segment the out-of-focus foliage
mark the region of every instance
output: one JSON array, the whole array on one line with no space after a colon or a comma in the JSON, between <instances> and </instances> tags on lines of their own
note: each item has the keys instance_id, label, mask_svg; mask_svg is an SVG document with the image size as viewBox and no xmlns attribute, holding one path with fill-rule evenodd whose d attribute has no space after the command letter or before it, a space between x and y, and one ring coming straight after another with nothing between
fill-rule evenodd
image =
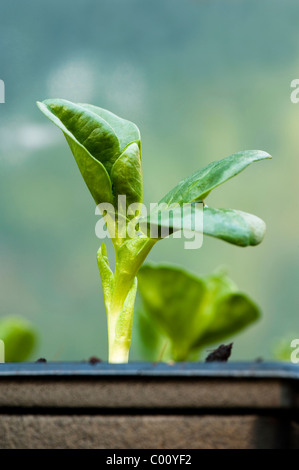
<instances>
[{"instance_id":1,"label":"out-of-focus foliage","mask_svg":"<svg viewBox=\"0 0 299 470\"><path fill-rule=\"evenodd\" d=\"M274 344L273 349L273 357L275 360L289 362L291 361L292 352L294 351L295 346L292 347L292 341L298 337L298 332L294 332L293 334L289 333L289 334L282 337L278 338Z\"/></svg>"},{"instance_id":2,"label":"out-of-focus foliage","mask_svg":"<svg viewBox=\"0 0 299 470\"><path fill-rule=\"evenodd\" d=\"M261 317L259 307L245 294L239 291L236 286L223 271L201 278L195 276L179 268L168 266L155 266L145 265L140 270L138 276L138 288L142 299L143 309L137 310L139 316L138 320L140 340L145 345L143 349L149 351L151 359L158 360L160 347L167 338L170 344L170 355L171 359L184 361L190 358L196 358L201 350L205 347L231 337Z\"/></svg>"},{"instance_id":3,"label":"out-of-focus foliage","mask_svg":"<svg viewBox=\"0 0 299 470\"><path fill-rule=\"evenodd\" d=\"M8 316L0 319L0 339L4 342L5 352L5 362L21 362L27 360L31 355L37 345L38 336L36 328L32 324L32 323L19 316Z\"/></svg>"}]
</instances>

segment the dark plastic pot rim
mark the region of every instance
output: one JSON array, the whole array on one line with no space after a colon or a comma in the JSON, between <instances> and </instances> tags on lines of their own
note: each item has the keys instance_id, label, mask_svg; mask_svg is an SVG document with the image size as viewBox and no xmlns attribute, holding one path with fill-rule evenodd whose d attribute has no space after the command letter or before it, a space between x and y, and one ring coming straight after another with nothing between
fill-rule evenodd
<instances>
[{"instance_id":1,"label":"dark plastic pot rim","mask_svg":"<svg viewBox=\"0 0 299 470\"><path fill-rule=\"evenodd\" d=\"M281 362L211 362L207 363L193 362L186 362L170 364L166 363L136 362L130 362L127 364L110 364L106 362L99 362L93 363L81 361L83 362L36 362L6 363L0 364L0 377L17 376L21 377L36 376L71 376L76 377L81 376L113 376L117 377L126 376L136 377L140 376L159 377L192 377L215 378L219 377L224 378L266 378L299 379L299 365L291 363Z\"/></svg>"}]
</instances>

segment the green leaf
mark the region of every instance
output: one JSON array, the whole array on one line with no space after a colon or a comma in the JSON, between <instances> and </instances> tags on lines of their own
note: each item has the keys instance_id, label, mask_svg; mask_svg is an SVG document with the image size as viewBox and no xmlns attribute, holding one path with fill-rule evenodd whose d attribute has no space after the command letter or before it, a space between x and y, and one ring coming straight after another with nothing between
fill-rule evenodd
<instances>
[{"instance_id":1,"label":"green leaf","mask_svg":"<svg viewBox=\"0 0 299 470\"><path fill-rule=\"evenodd\" d=\"M188 210L183 206L173 204L173 210L170 205L165 207L160 203L156 210L151 212L147 218L140 218L140 229L150 237L157 234L156 238L164 238L167 234L171 235L174 232L185 228L189 231L199 232L241 247L258 245L263 240L266 228L265 222L257 216L237 210L227 209L214 209L206 206L202 208L202 203L191 203ZM200 214L203 209L203 215Z\"/></svg>"},{"instance_id":2,"label":"green leaf","mask_svg":"<svg viewBox=\"0 0 299 470\"><path fill-rule=\"evenodd\" d=\"M194 214L202 209L197 202L204 200L210 191L239 173L254 162L272 158L267 152L251 150L237 153L221 160L212 163L182 181L174 188L158 203L158 207L146 218L140 218L141 231L149 236L155 231L155 227L159 228L157 238L164 238L160 234L164 232L169 228L169 234L186 227L192 227L192 213L184 210L184 205L191 205ZM238 210L226 209L213 209L206 206L203 209L203 223L193 224L194 230L239 246L257 245L263 240L266 227L264 222L258 217Z\"/></svg>"},{"instance_id":3,"label":"green leaf","mask_svg":"<svg viewBox=\"0 0 299 470\"><path fill-rule=\"evenodd\" d=\"M256 305L245 295L237 291L237 287L223 271L203 278L197 277L181 269L174 267L145 265L141 268L138 274L138 288L144 307L144 312L156 327L157 331L161 330L171 343L173 358L177 360L185 360L208 344L212 344L240 331L259 318L259 311Z\"/></svg>"},{"instance_id":4,"label":"green leaf","mask_svg":"<svg viewBox=\"0 0 299 470\"><path fill-rule=\"evenodd\" d=\"M41 111L56 125L62 130L74 156L80 171L97 205L106 202L117 205L117 195L123 195L127 197L128 205L136 202L140 203L142 199L142 177L140 144L140 134L136 125L129 121L123 119L104 109L89 104L75 104L66 100L54 99L36 103Z\"/></svg>"},{"instance_id":5,"label":"green leaf","mask_svg":"<svg viewBox=\"0 0 299 470\"><path fill-rule=\"evenodd\" d=\"M174 232L182 230L194 231L198 231L202 232L202 218L203 203L192 203L181 207L178 203L169 205L165 203L159 203L153 208L147 217L140 217L139 222L139 228L142 233L147 235L150 238L156 238L161 239L166 237Z\"/></svg>"},{"instance_id":6,"label":"green leaf","mask_svg":"<svg viewBox=\"0 0 299 470\"><path fill-rule=\"evenodd\" d=\"M140 144L140 133L138 127L133 123L129 121L119 117L107 110L93 105L87 104L79 104L84 108L96 114L105 120L111 127L114 131L119 141L120 146L121 150L122 150L131 143L136 142Z\"/></svg>"},{"instance_id":7,"label":"green leaf","mask_svg":"<svg viewBox=\"0 0 299 470\"><path fill-rule=\"evenodd\" d=\"M246 168L252 163L258 161L271 158L271 157L268 153L258 150L249 150L247 151L239 152L223 159L213 162L181 181L181 182L162 198L160 202L164 202L168 204L175 203L187 203L204 200L212 190L238 174Z\"/></svg>"},{"instance_id":8,"label":"green leaf","mask_svg":"<svg viewBox=\"0 0 299 470\"><path fill-rule=\"evenodd\" d=\"M259 319L260 315L260 312L256 304L243 293L230 293L219 301L214 309L213 314L209 326L198 342L194 342L194 348L198 346L202 347L206 345L212 344L232 336L244 328L251 323Z\"/></svg>"},{"instance_id":9,"label":"green leaf","mask_svg":"<svg viewBox=\"0 0 299 470\"><path fill-rule=\"evenodd\" d=\"M141 295L146 311L150 314L150 318L159 324L162 329L174 344L189 344L190 326L194 321L195 311L194 306L198 305L206 290L206 286L202 280L195 277L178 268L162 267L164 266L157 267L146 265L140 268L138 275L138 290Z\"/></svg>"},{"instance_id":10,"label":"green leaf","mask_svg":"<svg viewBox=\"0 0 299 470\"><path fill-rule=\"evenodd\" d=\"M111 171L111 178L113 186L113 191L116 198L119 195L126 195L126 208L133 203L142 203L142 197L143 188L142 183L142 171L140 151L139 147L136 143L132 143L127 147L114 164Z\"/></svg>"},{"instance_id":11,"label":"green leaf","mask_svg":"<svg viewBox=\"0 0 299 470\"><path fill-rule=\"evenodd\" d=\"M3 340L5 348L5 362L20 362L24 361L29 357L37 343L37 332L30 322L18 316L8 316L0 319L0 339Z\"/></svg>"},{"instance_id":12,"label":"green leaf","mask_svg":"<svg viewBox=\"0 0 299 470\"><path fill-rule=\"evenodd\" d=\"M160 359L162 354L163 360L165 356L165 348L169 343L169 341L161 331L158 324L151 319L143 310L142 306L136 305L134 314L135 318L133 324L133 336L134 340L133 343L136 347L136 350L143 360L150 361L156 361Z\"/></svg>"},{"instance_id":13,"label":"green leaf","mask_svg":"<svg viewBox=\"0 0 299 470\"><path fill-rule=\"evenodd\" d=\"M249 246L253 246L259 244L263 240L266 228L264 221L256 216L241 211L229 209L215 209L204 207L203 218L203 233L211 236L242 247Z\"/></svg>"},{"instance_id":14,"label":"green leaf","mask_svg":"<svg viewBox=\"0 0 299 470\"><path fill-rule=\"evenodd\" d=\"M104 166L90 155L86 149L80 145L66 134L65 135L66 139L74 156L82 176L93 198L97 205L101 203L107 203L114 204L114 199L112 191L112 183Z\"/></svg>"},{"instance_id":15,"label":"green leaf","mask_svg":"<svg viewBox=\"0 0 299 470\"><path fill-rule=\"evenodd\" d=\"M97 205L104 202L113 203L114 201L112 191L112 185L107 171L104 165L93 156L90 153L76 138L74 134L65 126L68 124L64 118L65 124L61 121L57 115L63 115L63 107L66 100L47 100L42 103L37 103L41 111L56 125L61 129L64 134L77 163L78 167L87 186ZM75 109L73 114L68 111L68 114L70 121L79 119L79 115L77 115ZM55 103L51 106L52 101ZM75 127L73 123L71 127Z\"/></svg>"},{"instance_id":16,"label":"green leaf","mask_svg":"<svg viewBox=\"0 0 299 470\"><path fill-rule=\"evenodd\" d=\"M46 100L42 103L38 103L40 108L64 133L77 142L83 147L98 161L104 166L109 174L112 166L117 159L121 152L119 141L112 127L102 118L98 115L86 109L79 105L70 102L66 100L55 99L51 100Z\"/></svg>"}]
</instances>

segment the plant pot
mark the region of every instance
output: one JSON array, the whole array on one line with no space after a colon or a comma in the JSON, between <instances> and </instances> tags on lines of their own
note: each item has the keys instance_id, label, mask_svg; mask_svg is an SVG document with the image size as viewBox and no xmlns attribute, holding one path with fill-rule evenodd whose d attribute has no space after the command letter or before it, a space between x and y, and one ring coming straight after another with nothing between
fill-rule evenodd
<instances>
[{"instance_id":1,"label":"plant pot","mask_svg":"<svg viewBox=\"0 0 299 470\"><path fill-rule=\"evenodd\" d=\"M100 363L8 363L0 365L0 448L5 449L61 449L215 449L297 448L299 443L298 398L299 367L293 364L279 363L215 363L177 363L173 365L145 363L114 364Z\"/></svg>"}]
</instances>

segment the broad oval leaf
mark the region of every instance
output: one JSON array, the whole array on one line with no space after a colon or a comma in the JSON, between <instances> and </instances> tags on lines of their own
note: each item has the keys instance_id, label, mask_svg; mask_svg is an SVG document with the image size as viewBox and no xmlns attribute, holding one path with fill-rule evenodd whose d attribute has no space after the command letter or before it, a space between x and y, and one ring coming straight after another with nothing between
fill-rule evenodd
<instances>
[{"instance_id":1,"label":"broad oval leaf","mask_svg":"<svg viewBox=\"0 0 299 470\"><path fill-rule=\"evenodd\" d=\"M156 335L159 332L169 339L171 344L172 358L176 360L186 360L205 346L227 338L240 331L259 318L260 312L257 306L245 295L237 290L236 286L223 271L201 278L195 276L178 267L145 265L140 270L138 274L138 288L144 308L144 313L156 328ZM162 343L155 338L157 345ZM146 339L143 331L143 338Z\"/></svg>"},{"instance_id":2,"label":"broad oval leaf","mask_svg":"<svg viewBox=\"0 0 299 470\"><path fill-rule=\"evenodd\" d=\"M227 209L216 209L204 207L203 218L203 230L204 234L211 236L242 247L249 246L253 246L259 244L263 240L266 228L265 222L261 219L254 215L237 210Z\"/></svg>"},{"instance_id":3,"label":"broad oval leaf","mask_svg":"<svg viewBox=\"0 0 299 470\"><path fill-rule=\"evenodd\" d=\"M211 163L183 180L163 197L160 202L164 202L168 204L175 203L187 203L204 200L212 190L238 174L250 165L251 163L271 158L269 154L263 151L257 150L249 150L245 151L239 152L223 159Z\"/></svg>"}]
</instances>

